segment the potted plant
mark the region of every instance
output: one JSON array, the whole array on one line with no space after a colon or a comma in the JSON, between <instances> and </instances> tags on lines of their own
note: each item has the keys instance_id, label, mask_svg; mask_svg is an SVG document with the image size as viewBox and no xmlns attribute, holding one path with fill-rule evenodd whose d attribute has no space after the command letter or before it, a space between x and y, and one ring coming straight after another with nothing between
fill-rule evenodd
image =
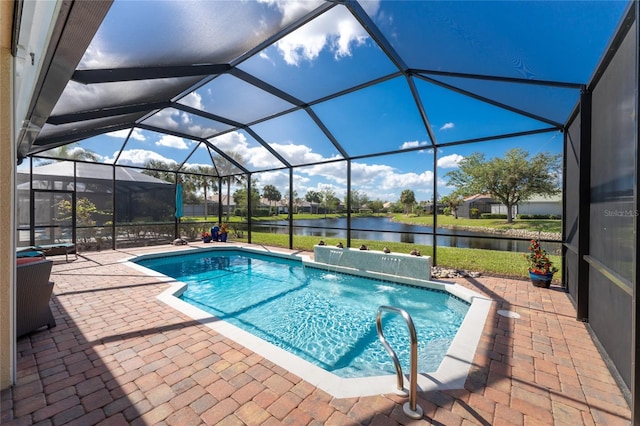
<instances>
[{"instance_id":1,"label":"potted plant","mask_svg":"<svg viewBox=\"0 0 640 426\"><path fill-rule=\"evenodd\" d=\"M212 237L210 233L206 231L203 231L201 235L202 239L202 240L204 243L208 243L212 241Z\"/></svg>"},{"instance_id":2,"label":"potted plant","mask_svg":"<svg viewBox=\"0 0 640 426\"><path fill-rule=\"evenodd\" d=\"M541 247L538 241L534 239L531 242L529 246L529 253L523 255L529 264L529 273L533 286L540 287L549 288L554 273L558 271L549 258L546 250Z\"/></svg>"}]
</instances>

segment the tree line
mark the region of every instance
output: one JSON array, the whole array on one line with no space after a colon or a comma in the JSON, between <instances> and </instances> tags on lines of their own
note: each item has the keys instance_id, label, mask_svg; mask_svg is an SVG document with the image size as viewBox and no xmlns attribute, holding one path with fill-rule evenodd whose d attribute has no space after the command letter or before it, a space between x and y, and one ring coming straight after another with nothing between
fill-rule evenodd
<instances>
[{"instance_id":1,"label":"tree line","mask_svg":"<svg viewBox=\"0 0 640 426\"><path fill-rule=\"evenodd\" d=\"M477 152L463 158L456 169L446 173L447 185L456 189L439 200L457 219L457 212L465 197L477 194L488 194L506 206L507 222L512 222L512 208L536 195L549 196L561 192L561 155L542 152L531 155L520 147L507 151L503 157L497 157L487 160L484 153ZM246 188L238 189L231 195L231 186L242 185L246 180L234 163L243 163L242 157L236 153L230 153L231 161L221 157L215 159L214 166L194 166L183 172L175 172L176 165L151 159L145 163L143 173L171 183L178 181L183 185L183 198L185 203L199 203L222 190L222 186L226 187L227 219L229 214L229 204L232 197L236 205L247 205L248 197ZM291 195L295 214L306 200L319 211L320 206L324 212L336 212L341 202L330 185L324 185L318 190L308 190L302 199L295 190ZM283 200L283 194L273 185L265 185L260 193L254 180L251 191L252 205L258 207L261 197L268 200L271 212L277 212L277 203ZM355 190L351 192L349 201L353 212L365 208L373 213L383 212L386 202L378 199L372 201L365 192ZM417 203L413 190L407 188L401 192L397 203L390 204L393 212L400 210L407 215L416 209L425 208L425 202ZM54 149L52 154L56 157L89 161L97 161L97 154L90 151L74 149L74 143ZM46 164L52 160L42 160L39 164ZM285 196L285 205L289 205L289 199ZM347 205L347 195L342 201Z\"/></svg>"}]
</instances>

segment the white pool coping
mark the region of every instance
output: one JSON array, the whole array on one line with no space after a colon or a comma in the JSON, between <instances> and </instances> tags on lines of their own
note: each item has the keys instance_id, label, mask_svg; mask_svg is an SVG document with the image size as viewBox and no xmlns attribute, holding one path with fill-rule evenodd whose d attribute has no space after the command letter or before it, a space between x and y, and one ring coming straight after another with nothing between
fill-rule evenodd
<instances>
[{"instance_id":1,"label":"white pool coping","mask_svg":"<svg viewBox=\"0 0 640 426\"><path fill-rule=\"evenodd\" d=\"M161 281L170 282L170 287L156 297L161 301L180 312L256 353L337 398L344 398L396 393L396 375L389 375L360 378L342 378L214 316L179 299L187 285L172 278L134 263L134 259L148 258L187 254L192 251L237 249L250 252L290 258L303 258L304 264L310 266L314 263L309 257L261 248L230 244L228 245L184 250L177 253L164 252L152 253L133 257L123 260L126 265ZM473 361L491 305L493 300L456 284L434 281L423 281L418 285L446 291L470 303L470 307L445 357L435 373L418 373L418 389L424 391L462 389ZM409 386L408 372L404 372L405 376L405 389ZM410 284L416 284L413 279Z\"/></svg>"}]
</instances>

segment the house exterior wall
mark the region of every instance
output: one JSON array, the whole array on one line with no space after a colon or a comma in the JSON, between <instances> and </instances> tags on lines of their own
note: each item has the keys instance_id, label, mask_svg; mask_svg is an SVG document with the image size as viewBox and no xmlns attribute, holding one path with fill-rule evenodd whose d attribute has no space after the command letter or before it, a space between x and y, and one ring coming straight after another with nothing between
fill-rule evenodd
<instances>
[{"instance_id":1,"label":"house exterior wall","mask_svg":"<svg viewBox=\"0 0 640 426\"><path fill-rule=\"evenodd\" d=\"M562 213L562 204L558 202L539 202L536 201L532 202L523 202L518 205L513 207L513 214L544 215L554 215L560 217ZM491 208L491 213L496 214L507 214L506 206L502 204L494 204Z\"/></svg>"},{"instance_id":2,"label":"house exterior wall","mask_svg":"<svg viewBox=\"0 0 640 426\"><path fill-rule=\"evenodd\" d=\"M492 213L492 203L487 202L483 201L471 201L469 202L465 202L459 207L458 212L458 217L472 218L471 212L474 208L478 209L478 214L487 213Z\"/></svg>"},{"instance_id":3,"label":"house exterior wall","mask_svg":"<svg viewBox=\"0 0 640 426\"><path fill-rule=\"evenodd\" d=\"M560 216L562 213L562 204L557 202L524 202L519 204L517 208L517 214L530 214L553 215Z\"/></svg>"},{"instance_id":4,"label":"house exterior wall","mask_svg":"<svg viewBox=\"0 0 640 426\"><path fill-rule=\"evenodd\" d=\"M0 177L0 232L0 307L0 372L0 389L6 389L11 385L14 379L14 360L13 307L13 285L15 269L14 234L14 198L15 154L13 140L12 91L12 72L13 62L11 52L11 36L13 8L13 1L0 2Z\"/></svg>"},{"instance_id":5,"label":"house exterior wall","mask_svg":"<svg viewBox=\"0 0 640 426\"><path fill-rule=\"evenodd\" d=\"M491 205L491 213L494 214L507 214L507 209L505 205L501 204L495 204ZM513 205L512 210L512 214L515 218L515 216L519 211L518 207Z\"/></svg>"}]
</instances>

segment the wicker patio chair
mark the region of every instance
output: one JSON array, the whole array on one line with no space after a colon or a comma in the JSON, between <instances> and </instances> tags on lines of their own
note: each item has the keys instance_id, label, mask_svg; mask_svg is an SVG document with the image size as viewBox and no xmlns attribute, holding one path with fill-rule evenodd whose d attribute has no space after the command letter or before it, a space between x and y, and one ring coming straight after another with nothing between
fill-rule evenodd
<instances>
[{"instance_id":1,"label":"wicker patio chair","mask_svg":"<svg viewBox=\"0 0 640 426\"><path fill-rule=\"evenodd\" d=\"M19 337L27 334L39 329L44 326L50 328L56 325L55 320L49 305L54 283L49 280L53 262L50 260L37 260L37 261L21 264L16 267L16 336Z\"/></svg>"}]
</instances>

